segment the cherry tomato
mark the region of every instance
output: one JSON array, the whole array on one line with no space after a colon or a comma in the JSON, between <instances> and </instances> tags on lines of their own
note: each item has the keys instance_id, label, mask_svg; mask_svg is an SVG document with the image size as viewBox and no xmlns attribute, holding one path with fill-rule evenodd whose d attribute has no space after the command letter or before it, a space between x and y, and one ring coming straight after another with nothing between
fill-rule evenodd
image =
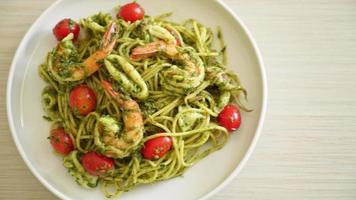
<instances>
[{"instance_id":1,"label":"cherry tomato","mask_svg":"<svg viewBox=\"0 0 356 200\"><path fill-rule=\"evenodd\" d=\"M95 152L87 152L82 158L82 164L85 170L90 174L96 176L98 176L107 172L110 170L114 169L114 160L103 155L99 154Z\"/></svg>"},{"instance_id":2,"label":"cherry tomato","mask_svg":"<svg viewBox=\"0 0 356 200\"><path fill-rule=\"evenodd\" d=\"M241 115L239 109L239 108L232 104L229 104L224 107L224 109L219 113L218 118L218 124L224 127L230 132L231 132L238 129L240 127L241 121Z\"/></svg>"},{"instance_id":3,"label":"cherry tomato","mask_svg":"<svg viewBox=\"0 0 356 200\"><path fill-rule=\"evenodd\" d=\"M93 90L89 87L85 85L78 85L71 90L69 100L69 104L73 112L77 112L81 115L85 115L89 113L95 109L96 103L96 96Z\"/></svg>"},{"instance_id":4,"label":"cherry tomato","mask_svg":"<svg viewBox=\"0 0 356 200\"><path fill-rule=\"evenodd\" d=\"M65 129L58 127L60 128L53 129L50 134L49 138L52 146L55 150L57 152L61 154L66 155L71 152L74 148L73 143L71 137L63 130Z\"/></svg>"},{"instance_id":5,"label":"cherry tomato","mask_svg":"<svg viewBox=\"0 0 356 200\"><path fill-rule=\"evenodd\" d=\"M168 136L160 136L162 137L157 137L149 140L145 142L141 152L144 158L151 160L157 159L162 157L171 149L172 145L172 138Z\"/></svg>"},{"instance_id":6,"label":"cherry tomato","mask_svg":"<svg viewBox=\"0 0 356 200\"><path fill-rule=\"evenodd\" d=\"M65 37L70 33L73 33L74 37L74 41L75 40L78 38L80 30L80 27L78 23L69 18L65 18L57 23L53 29L53 33L57 39L59 41L63 39Z\"/></svg>"},{"instance_id":7,"label":"cherry tomato","mask_svg":"<svg viewBox=\"0 0 356 200\"><path fill-rule=\"evenodd\" d=\"M144 18L144 10L138 3L134 2L126 4L125 5L121 7L117 15L117 18L121 18L126 21L129 22L135 22L136 20L140 20Z\"/></svg>"}]
</instances>

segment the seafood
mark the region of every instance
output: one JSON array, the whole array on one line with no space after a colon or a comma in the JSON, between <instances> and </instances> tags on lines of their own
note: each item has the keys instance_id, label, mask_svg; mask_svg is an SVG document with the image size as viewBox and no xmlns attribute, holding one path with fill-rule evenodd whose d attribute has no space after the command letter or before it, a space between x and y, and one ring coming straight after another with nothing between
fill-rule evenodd
<instances>
[{"instance_id":1,"label":"seafood","mask_svg":"<svg viewBox=\"0 0 356 200\"><path fill-rule=\"evenodd\" d=\"M129 93L136 98L141 99L146 99L148 96L148 90L147 86L145 82L141 76L136 70L124 57L117 55L109 55L104 61L105 66L108 71L114 80L116 80L120 85L123 88ZM121 68L121 70L120 70L114 66L115 65Z\"/></svg>"},{"instance_id":2,"label":"seafood","mask_svg":"<svg viewBox=\"0 0 356 200\"><path fill-rule=\"evenodd\" d=\"M115 31L116 25L112 22L108 27L107 31L104 33L102 42L99 49L88 57L83 62L79 62L79 58L76 46L73 43L73 34L70 34L61 41L57 46L49 55L47 60L48 66L54 77L57 81L61 82L65 82L76 81L81 80L89 76L97 71L101 66L98 62L102 60L108 56L112 51L115 45L116 41Z\"/></svg>"},{"instance_id":3,"label":"seafood","mask_svg":"<svg viewBox=\"0 0 356 200\"><path fill-rule=\"evenodd\" d=\"M126 99L121 96L118 92L114 91L111 84L106 81L102 81L102 86L104 89L118 104L121 107L123 115L123 121L124 127L122 133L120 130L120 126L116 119L110 116L102 116L99 120L95 132L95 137L94 141L100 152L109 157L118 158L122 158L127 156L138 147L143 137L143 130L144 126L141 112L139 106L136 101L130 99Z\"/></svg>"},{"instance_id":4,"label":"seafood","mask_svg":"<svg viewBox=\"0 0 356 200\"><path fill-rule=\"evenodd\" d=\"M96 14L87 18L81 19L80 22L81 25L94 33L104 33L106 30L106 26L110 24L113 20L111 15L107 13L100 12Z\"/></svg>"},{"instance_id":5,"label":"seafood","mask_svg":"<svg viewBox=\"0 0 356 200\"><path fill-rule=\"evenodd\" d=\"M187 131L194 130L196 124L200 124L198 122L204 119L204 113L197 109L186 107L188 106L181 106L177 109L180 111L180 114L175 117L178 119L178 124L180 128L181 131Z\"/></svg>"},{"instance_id":6,"label":"seafood","mask_svg":"<svg viewBox=\"0 0 356 200\"><path fill-rule=\"evenodd\" d=\"M162 70L163 79L161 84L165 87L165 89L173 92L184 93L191 92L188 90L198 87L202 82L204 78L205 74L205 70L204 65L202 61L199 56L195 54L195 50L192 48L183 48L177 46L172 38L174 38L167 30L161 27L157 26L152 26L149 30L150 34L160 39L145 45L134 48L131 53L131 60L137 61L145 59L154 56L158 53L163 53L167 57L172 60L177 64L168 69ZM180 64L182 66L176 66Z\"/></svg>"},{"instance_id":7,"label":"seafood","mask_svg":"<svg viewBox=\"0 0 356 200\"><path fill-rule=\"evenodd\" d=\"M221 92L219 96L218 103L216 110L216 112L220 112L223 107L230 101L230 98L234 98L241 109L245 110L246 111L253 111L242 104L239 98L241 94L244 96L245 100L247 100L247 90L242 87L239 79L236 73L232 72L220 67L214 66L209 66L208 68L207 66L207 71L205 79L211 81L211 84L217 86Z\"/></svg>"},{"instance_id":8,"label":"seafood","mask_svg":"<svg viewBox=\"0 0 356 200\"><path fill-rule=\"evenodd\" d=\"M207 69L207 74L206 79L211 80L213 84L217 86L221 90L225 90L229 91L238 89L240 86L238 81L236 78L236 74L229 72L222 68L214 66L209 66Z\"/></svg>"}]
</instances>

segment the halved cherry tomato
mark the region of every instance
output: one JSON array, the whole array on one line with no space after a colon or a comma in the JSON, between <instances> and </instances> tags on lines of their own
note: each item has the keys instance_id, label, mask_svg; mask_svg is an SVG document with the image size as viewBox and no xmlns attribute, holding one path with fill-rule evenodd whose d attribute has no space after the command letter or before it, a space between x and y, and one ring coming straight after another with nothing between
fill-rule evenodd
<instances>
[{"instance_id":1,"label":"halved cherry tomato","mask_svg":"<svg viewBox=\"0 0 356 200\"><path fill-rule=\"evenodd\" d=\"M145 142L141 152L144 158L151 160L157 159L162 157L171 149L172 145L172 138L168 136L161 136L149 140Z\"/></svg>"},{"instance_id":2,"label":"halved cherry tomato","mask_svg":"<svg viewBox=\"0 0 356 200\"><path fill-rule=\"evenodd\" d=\"M57 152L61 154L66 155L71 152L74 148L72 140L68 134L63 130L65 129L58 127L60 128L53 129L50 134L49 138L52 146L55 150Z\"/></svg>"},{"instance_id":3,"label":"halved cherry tomato","mask_svg":"<svg viewBox=\"0 0 356 200\"><path fill-rule=\"evenodd\" d=\"M63 39L65 37L70 33L73 33L74 37L74 41L75 40L78 38L80 30L80 27L78 23L69 18L65 18L57 23L55 27L52 29L53 33L57 39L59 41Z\"/></svg>"},{"instance_id":4,"label":"halved cherry tomato","mask_svg":"<svg viewBox=\"0 0 356 200\"><path fill-rule=\"evenodd\" d=\"M82 164L85 170L90 174L96 176L102 175L110 170L114 169L114 160L103 155L99 154L95 152L88 152L90 153L86 153L82 158Z\"/></svg>"},{"instance_id":5,"label":"halved cherry tomato","mask_svg":"<svg viewBox=\"0 0 356 200\"><path fill-rule=\"evenodd\" d=\"M126 4L125 5L121 7L117 15L117 18L121 18L126 21L129 22L135 22L136 20L140 20L144 18L144 10L138 3L134 2Z\"/></svg>"},{"instance_id":6,"label":"halved cherry tomato","mask_svg":"<svg viewBox=\"0 0 356 200\"><path fill-rule=\"evenodd\" d=\"M241 123L241 115L239 109L239 108L232 104L229 104L224 107L224 109L219 113L218 118L218 124L224 127L230 132L231 132L239 128Z\"/></svg>"},{"instance_id":7,"label":"halved cherry tomato","mask_svg":"<svg viewBox=\"0 0 356 200\"><path fill-rule=\"evenodd\" d=\"M73 112L77 112L81 115L85 115L89 113L95 109L96 103L96 96L93 90L89 87L85 85L78 85L71 90L69 100L69 104Z\"/></svg>"}]
</instances>

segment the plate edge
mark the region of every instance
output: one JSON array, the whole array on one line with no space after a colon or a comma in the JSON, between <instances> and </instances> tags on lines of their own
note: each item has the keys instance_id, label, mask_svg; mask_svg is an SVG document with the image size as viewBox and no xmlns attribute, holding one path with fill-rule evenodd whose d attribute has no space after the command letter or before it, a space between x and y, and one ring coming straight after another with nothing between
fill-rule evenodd
<instances>
[{"instance_id":1,"label":"plate edge","mask_svg":"<svg viewBox=\"0 0 356 200\"><path fill-rule=\"evenodd\" d=\"M259 120L255 135L246 153L243 158L238 165L228 177L224 180L216 187L213 190L199 198L199 200L206 200L210 198L215 194L220 191L230 183L233 179L235 177L239 174L245 165L252 155L252 154L256 147L258 141L261 135L261 133L265 119L267 107L267 100L268 92L266 72L264 62L259 48L251 33L247 27L244 23L230 7L222 0L213 0L216 2L233 17L236 22L240 25L242 29L245 33L255 52L260 70L262 81L262 103Z\"/></svg>"},{"instance_id":2,"label":"plate edge","mask_svg":"<svg viewBox=\"0 0 356 200\"><path fill-rule=\"evenodd\" d=\"M12 112L10 111L12 106L11 97L11 89L13 85L13 80L15 69L15 64L18 59L20 50L24 48L24 41L26 41L31 33L35 30L34 29L40 18L49 12L58 4L64 0L56 0L40 14L32 24L23 37L20 41L13 58L11 64L8 76L6 91L6 105L7 115L10 131L15 143L17 149L19 153L25 163L30 170L33 175L39 180L41 184L56 196L61 199L70 199L69 197L60 192L49 184L42 178L34 167L26 157L23 149L19 143L18 136L14 134L16 129L14 124Z\"/></svg>"}]
</instances>

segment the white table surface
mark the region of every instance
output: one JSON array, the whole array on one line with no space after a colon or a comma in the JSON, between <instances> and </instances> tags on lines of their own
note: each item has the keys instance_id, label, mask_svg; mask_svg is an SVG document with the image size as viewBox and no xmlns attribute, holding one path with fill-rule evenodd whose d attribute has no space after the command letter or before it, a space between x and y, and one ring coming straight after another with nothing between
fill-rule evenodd
<instances>
[{"instance_id":1,"label":"white table surface","mask_svg":"<svg viewBox=\"0 0 356 200\"><path fill-rule=\"evenodd\" d=\"M254 36L262 52L266 64L269 87L269 105L265 125L262 132L262 136L252 157L240 174L225 188L213 197L214 200L232 199L245 200L306 200L310 199L331 200L356 200L356 0L224 0L244 21ZM5 89L9 67L16 48L26 31L34 21L54 0L0 0L0 195L0 199L57 199L36 180L20 157L12 140L7 123L5 101Z\"/></svg>"}]
</instances>

